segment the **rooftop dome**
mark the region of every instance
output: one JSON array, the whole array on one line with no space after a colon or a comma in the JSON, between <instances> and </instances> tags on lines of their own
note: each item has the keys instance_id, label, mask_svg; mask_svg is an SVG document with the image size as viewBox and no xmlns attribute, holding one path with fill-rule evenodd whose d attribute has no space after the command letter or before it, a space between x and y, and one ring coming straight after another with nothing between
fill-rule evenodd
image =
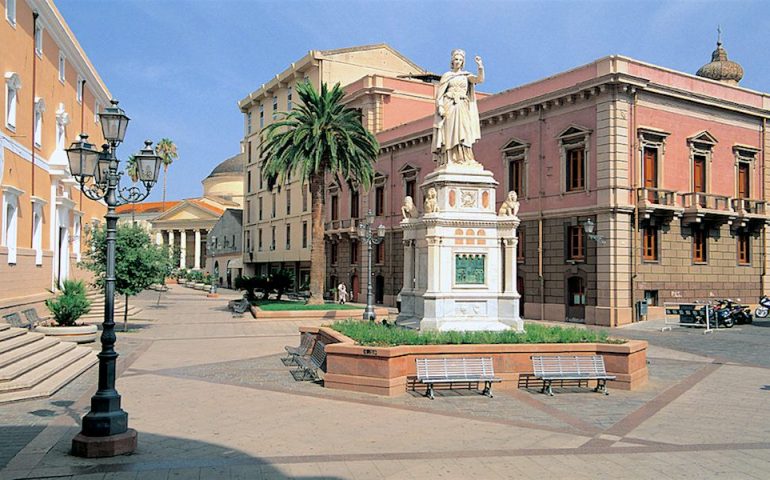
<instances>
[{"instance_id":1,"label":"rooftop dome","mask_svg":"<svg viewBox=\"0 0 770 480\"><path fill-rule=\"evenodd\" d=\"M242 154L238 154L225 160L215 167L207 178L218 176L237 174L242 174L244 167L244 158Z\"/></svg>"},{"instance_id":2,"label":"rooftop dome","mask_svg":"<svg viewBox=\"0 0 770 480\"><path fill-rule=\"evenodd\" d=\"M703 66L697 71L696 75L702 77L734 85L737 85L744 75L744 70L738 63L728 60L727 52L722 46L721 35L717 42L717 48L713 51L711 62Z\"/></svg>"}]
</instances>

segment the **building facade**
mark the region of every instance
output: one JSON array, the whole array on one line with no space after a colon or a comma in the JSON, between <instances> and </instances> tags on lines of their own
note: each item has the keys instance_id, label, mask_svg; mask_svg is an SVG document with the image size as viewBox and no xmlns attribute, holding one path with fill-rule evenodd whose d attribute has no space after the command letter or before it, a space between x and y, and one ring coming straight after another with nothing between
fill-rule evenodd
<instances>
[{"instance_id":1,"label":"building facade","mask_svg":"<svg viewBox=\"0 0 770 480\"><path fill-rule=\"evenodd\" d=\"M243 264L242 260L243 250L242 240L243 236L242 209L227 209L208 233L208 237L206 271L211 273L217 283L220 287L233 288L235 279L242 275Z\"/></svg>"},{"instance_id":2,"label":"building facade","mask_svg":"<svg viewBox=\"0 0 770 480\"><path fill-rule=\"evenodd\" d=\"M6 0L0 8L0 46L0 70L3 74L3 111L0 117L0 192L2 196L0 243L0 312L17 310L22 306L38 307L58 289L64 279L84 275L76 266L86 243L85 235L93 225L102 221L106 207L83 196L70 173L65 149L83 133L88 134L90 142L98 145L103 141L97 114L103 106L109 105L110 93L56 7L48 0Z\"/></svg>"},{"instance_id":3,"label":"building facade","mask_svg":"<svg viewBox=\"0 0 770 480\"><path fill-rule=\"evenodd\" d=\"M351 107L360 109L365 125L374 132L395 126L414 118L414 112L421 111L427 114L432 107L432 87L419 80L397 77L424 74L424 70L388 46L382 44L327 51L312 51L239 102L239 107L244 116L244 132L243 149L246 153L244 183L245 197L243 219L244 230L243 251L244 273L264 275L281 268L293 271L295 275L295 287L305 284L309 278L311 234L309 187L297 178L270 191L262 179L260 169L260 131L278 117L279 113L291 111L296 100L296 85L300 82L310 82L318 89L323 81L330 86L339 83L344 86L347 94L346 100Z\"/></svg>"},{"instance_id":4,"label":"building facade","mask_svg":"<svg viewBox=\"0 0 770 480\"><path fill-rule=\"evenodd\" d=\"M521 201L517 279L523 317L614 326L634 322L637 302L647 299L653 315L659 314L664 303L737 296L750 303L768 292L767 192L770 180L766 166L767 120L770 115L770 95L738 87L736 78L718 76L731 68L711 67L714 76L694 76L620 56L610 56L549 78L479 99L482 138L474 147L476 158L496 176L500 201L513 189ZM384 242L373 251L373 281L376 302L394 305L404 281L400 205L406 195L412 196L421 211L424 195L421 186L424 176L434 169L431 148L433 117L428 116L376 134L381 146L375 183L369 192L328 191L327 207L338 211L327 248L327 276L330 286L344 280L354 293L366 288L358 261L363 252L355 237L344 233L357 217L344 204L347 198L363 202L389 230ZM728 61L720 44L713 61Z\"/></svg>"}]
</instances>

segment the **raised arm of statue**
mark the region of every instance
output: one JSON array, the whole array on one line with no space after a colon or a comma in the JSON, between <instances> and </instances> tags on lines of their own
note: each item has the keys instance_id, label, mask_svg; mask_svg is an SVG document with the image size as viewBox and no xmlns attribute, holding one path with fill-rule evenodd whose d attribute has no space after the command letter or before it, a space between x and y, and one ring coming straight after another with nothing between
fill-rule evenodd
<instances>
[{"instance_id":1,"label":"raised arm of statue","mask_svg":"<svg viewBox=\"0 0 770 480\"><path fill-rule=\"evenodd\" d=\"M469 75L469 81L475 84L483 83L485 78L484 73L484 68L483 63L481 57L477 55L474 59L477 66L477 75Z\"/></svg>"}]
</instances>

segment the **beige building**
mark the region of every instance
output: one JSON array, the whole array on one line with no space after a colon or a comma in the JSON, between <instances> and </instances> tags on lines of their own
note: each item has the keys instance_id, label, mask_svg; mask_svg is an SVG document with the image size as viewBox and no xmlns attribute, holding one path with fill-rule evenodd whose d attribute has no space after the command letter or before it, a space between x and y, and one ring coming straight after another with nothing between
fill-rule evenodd
<instances>
[{"instance_id":1,"label":"beige building","mask_svg":"<svg viewBox=\"0 0 770 480\"><path fill-rule=\"evenodd\" d=\"M296 99L296 86L298 82L310 82L318 89L323 81L330 86L339 83L345 87L348 104L361 110L366 127L375 132L403 123L398 107L424 108L427 116L432 107L432 86L425 91L410 91L392 83L427 85L419 79L425 76L424 70L387 45L380 44L327 51L312 51L243 99L237 104L244 115L244 132L243 149L246 155L244 184L245 196L243 219L244 231L244 274L265 274L283 267L294 271L299 286L305 283L309 277L311 236L309 193L307 185L295 180L269 191L262 179L259 166L260 150L259 132L276 118L278 113L290 111Z\"/></svg>"}]
</instances>

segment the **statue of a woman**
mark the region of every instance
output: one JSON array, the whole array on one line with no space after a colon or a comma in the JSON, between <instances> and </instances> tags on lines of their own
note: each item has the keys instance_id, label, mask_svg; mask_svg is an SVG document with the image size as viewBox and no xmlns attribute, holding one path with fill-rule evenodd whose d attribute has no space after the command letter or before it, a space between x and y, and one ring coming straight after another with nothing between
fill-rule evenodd
<instances>
[{"instance_id":1,"label":"statue of a woman","mask_svg":"<svg viewBox=\"0 0 770 480\"><path fill-rule=\"evenodd\" d=\"M451 70L443 75L438 86L436 97L436 113L434 118L433 139L433 150L438 159L438 165L454 164L469 165L477 163L472 150L473 143L480 139L480 127L478 111L475 95L475 84L483 82L484 78L484 68L480 56L475 57L478 72L476 76L464 70L465 60L465 51L456 48L451 55Z\"/></svg>"}]
</instances>

